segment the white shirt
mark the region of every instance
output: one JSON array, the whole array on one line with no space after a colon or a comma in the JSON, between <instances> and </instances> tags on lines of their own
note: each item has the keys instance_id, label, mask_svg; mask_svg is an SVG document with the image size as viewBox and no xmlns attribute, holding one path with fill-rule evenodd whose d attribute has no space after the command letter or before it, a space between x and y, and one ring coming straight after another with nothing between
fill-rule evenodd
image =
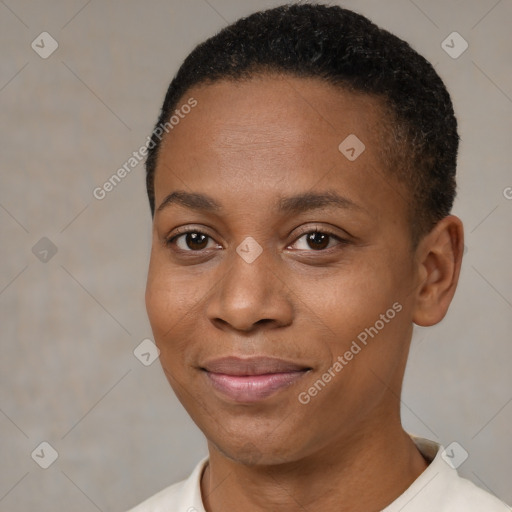
<instances>
[{"instance_id":1,"label":"white shirt","mask_svg":"<svg viewBox=\"0 0 512 512\"><path fill-rule=\"evenodd\" d=\"M443 457L444 448L439 444L419 437L411 436L422 455L431 462L427 468L411 485L406 491L381 512L512 512L511 508L492 495L481 489L468 480L460 477L455 469ZM209 461L206 457L197 465L188 479L170 486L151 497L128 512L205 512L201 497L200 482L203 471ZM453 451L448 453L453 456Z\"/></svg>"}]
</instances>

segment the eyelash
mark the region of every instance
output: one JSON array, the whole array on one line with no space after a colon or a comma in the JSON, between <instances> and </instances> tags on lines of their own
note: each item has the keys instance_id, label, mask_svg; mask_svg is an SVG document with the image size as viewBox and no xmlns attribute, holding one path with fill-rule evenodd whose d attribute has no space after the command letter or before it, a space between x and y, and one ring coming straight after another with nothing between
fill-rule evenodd
<instances>
[{"instance_id":1,"label":"eyelash","mask_svg":"<svg viewBox=\"0 0 512 512\"><path fill-rule=\"evenodd\" d=\"M328 252L340 245L348 245L350 242L346 239L344 239L324 228L320 229L310 229L299 234L299 235L291 245L295 244L298 240L307 235L316 233L326 235L334 239L339 243L336 246L318 250L310 249L306 252L318 252L316 253ZM211 240L215 239L200 229L195 229L189 228L182 230L178 228L177 232L163 241L166 247L172 246L177 239L188 234L192 233L204 235ZM195 250L187 249L189 250L177 249L179 251L199 254L208 249Z\"/></svg>"}]
</instances>

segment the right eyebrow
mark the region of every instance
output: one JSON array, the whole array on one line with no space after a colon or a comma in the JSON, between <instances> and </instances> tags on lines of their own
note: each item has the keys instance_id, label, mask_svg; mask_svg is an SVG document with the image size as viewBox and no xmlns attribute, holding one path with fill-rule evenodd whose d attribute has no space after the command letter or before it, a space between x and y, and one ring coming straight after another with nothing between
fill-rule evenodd
<instances>
[{"instance_id":1,"label":"right eyebrow","mask_svg":"<svg viewBox=\"0 0 512 512\"><path fill-rule=\"evenodd\" d=\"M186 207L198 210L210 211L210 212L219 210L222 207L212 198L205 194L185 192L186 191L175 191L166 196L157 209L157 213L161 211L172 204L179 204Z\"/></svg>"}]
</instances>

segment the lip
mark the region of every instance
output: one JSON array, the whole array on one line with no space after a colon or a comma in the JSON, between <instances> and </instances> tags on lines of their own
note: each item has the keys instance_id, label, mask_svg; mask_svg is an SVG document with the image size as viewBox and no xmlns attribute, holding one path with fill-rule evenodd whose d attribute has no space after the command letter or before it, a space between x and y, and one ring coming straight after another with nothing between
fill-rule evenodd
<instances>
[{"instance_id":1,"label":"lip","mask_svg":"<svg viewBox=\"0 0 512 512\"><path fill-rule=\"evenodd\" d=\"M233 401L241 403L252 403L260 401L292 385L304 375L310 368L297 363L276 358L262 357L243 358L235 357L226 357L207 362L201 367L214 389Z\"/></svg>"}]
</instances>

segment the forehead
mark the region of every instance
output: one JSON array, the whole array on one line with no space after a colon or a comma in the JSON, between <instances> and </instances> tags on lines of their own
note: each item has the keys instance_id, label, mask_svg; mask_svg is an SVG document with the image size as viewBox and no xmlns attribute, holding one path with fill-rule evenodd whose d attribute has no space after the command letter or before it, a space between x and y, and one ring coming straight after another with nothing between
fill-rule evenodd
<instances>
[{"instance_id":1,"label":"forehead","mask_svg":"<svg viewBox=\"0 0 512 512\"><path fill-rule=\"evenodd\" d=\"M271 149L275 146L321 142L323 146L330 142L336 143L344 134L357 133L372 138L368 142L375 145L386 122L386 116L377 97L331 85L316 78L300 78L288 75L258 75L244 80L224 80L192 88L178 103L178 108L193 96L199 103L187 124L194 124L192 130L200 129L200 133L208 133L211 142L221 146L240 145L262 142L265 148ZM172 134L177 135L180 130L176 128Z\"/></svg>"},{"instance_id":2,"label":"forehead","mask_svg":"<svg viewBox=\"0 0 512 512\"><path fill-rule=\"evenodd\" d=\"M339 188L355 202L365 202L364 196L372 193L374 201L398 188L389 186L386 165L382 157L382 132L388 123L379 99L365 94L351 92L314 78L299 78L288 76L260 75L244 81L221 81L206 85L197 86L189 90L176 106L177 110L191 98L197 100L197 106L180 121L164 139L160 152L155 179L155 202L157 207L172 188L194 190L210 188L227 197L235 191L245 196L249 202L256 194L260 198L280 193L294 193L319 187Z\"/></svg>"}]
</instances>

